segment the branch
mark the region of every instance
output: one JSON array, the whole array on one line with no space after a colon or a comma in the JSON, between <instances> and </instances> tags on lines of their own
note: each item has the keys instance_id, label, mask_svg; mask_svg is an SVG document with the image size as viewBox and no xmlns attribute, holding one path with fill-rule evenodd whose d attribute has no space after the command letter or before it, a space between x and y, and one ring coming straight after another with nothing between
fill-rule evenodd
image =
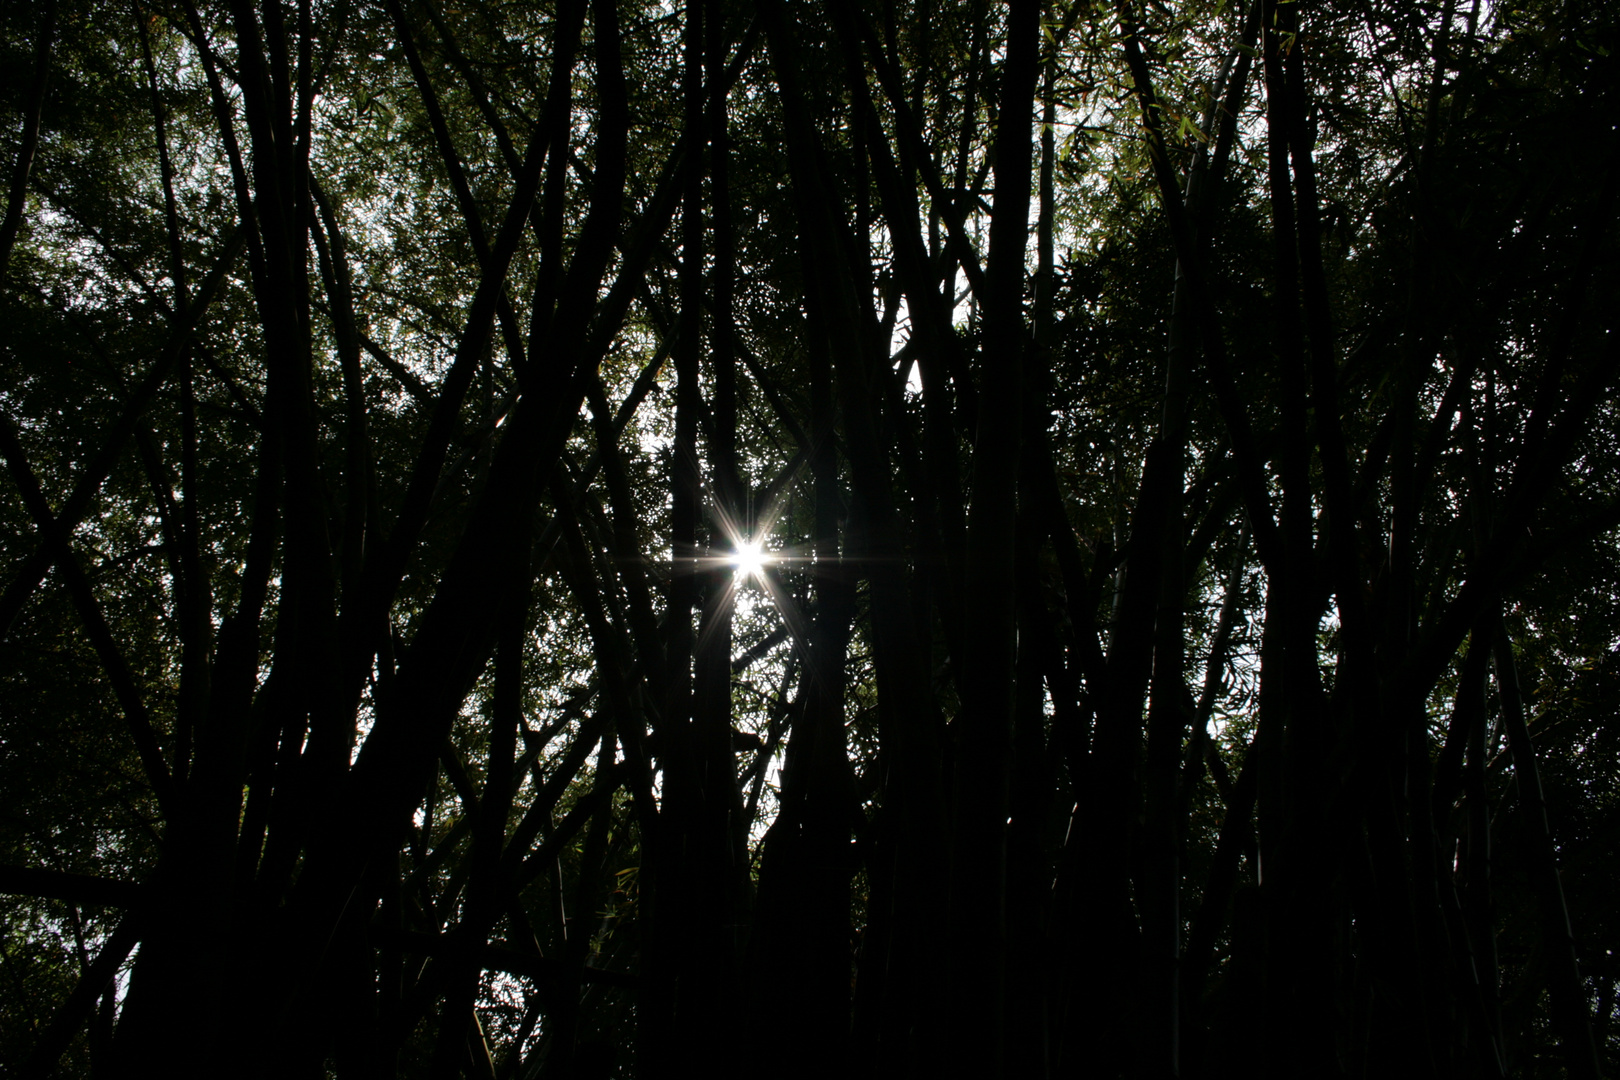
<instances>
[{"instance_id":1,"label":"branch","mask_svg":"<svg viewBox=\"0 0 1620 1080\"><path fill-rule=\"evenodd\" d=\"M0 864L0 894L27 896L68 901L74 903L96 904L132 908L137 907L145 901L145 888L138 883L81 874L44 869Z\"/></svg>"},{"instance_id":2,"label":"branch","mask_svg":"<svg viewBox=\"0 0 1620 1080\"><path fill-rule=\"evenodd\" d=\"M124 917L78 982L39 1039L30 1055L15 1072L16 1080L41 1080L52 1073L74 1037L83 1026L97 1000L140 938L144 929L140 914L132 911Z\"/></svg>"},{"instance_id":3,"label":"branch","mask_svg":"<svg viewBox=\"0 0 1620 1080\"><path fill-rule=\"evenodd\" d=\"M1585 987L1580 976L1576 956L1576 945L1558 872L1556 850L1533 747L1524 714L1523 699L1514 662L1513 648L1504 624L1498 619L1494 649L1499 695L1512 758L1519 803L1526 817L1532 860L1532 883L1541 911L1542 931L1553 972L1549 989L1554 1020L1557 1025L1566 1068L1573 1077L1597 1079L1601 1074L1591 1030Z\"/></svg>"},{"instance_id":4,"label":"branch","mask_svg":"<svg viewBox=\"0 0 1620 1080\"><path fill-rule=\"evenodd\" d=\"M48 550L60 570L86 630L118 698L145 771L165 817L172 820L171 811L175 808L177 791L135 680L94 598L88 582L69 545L69 534L63 527L62 518L53 516L33 471L26 460L11 419L0 415L0 448L38 530L43 537L42 547Z\"/></svg>"},{"instance_id":5,"label":"branch","mask_svg":"<svg viewBox=\"0 0 1620 1080\"><path fill-rule=\"evenodd\" d=\"M56 6L53 0L46 7L35 51L34 75L24 113L22 140L9 194L4 218L0 225L0 284L3 284L11 250L20 229L29 175L38 143L41 111L48 77L50 48L54 39Z\"/></svg>"},{"instance_id":6,"label":"branch","mask_svg":"<svg viewBox=\"0 0 1620 1080\"><path fill-rule=\"evenodd\" d=\"M101 448L87 464L64 503L55 521L63 536L71 536L89 509L90 503L110 473L125 442L134 434L138 421L191 343L191 337L245 241L245 230L236 229L226 241L224 248L183 315L175 320L175 326L156 362L134 389L124 410L107 429ZM55 557L43 531L34 551L24 562L0 596L0 638L8 631Z\"/></svg>"}]
</instances>

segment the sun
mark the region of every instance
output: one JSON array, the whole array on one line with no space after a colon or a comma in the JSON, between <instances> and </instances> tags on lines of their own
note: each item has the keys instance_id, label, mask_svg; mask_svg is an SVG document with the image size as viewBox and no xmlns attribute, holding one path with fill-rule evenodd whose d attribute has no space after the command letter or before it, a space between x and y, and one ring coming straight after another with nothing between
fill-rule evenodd
<instances>
[{"instance_id":1,"label":"sun","mask_svg":"<svg viewBox=\"0 0 1620 1080\"><path fill-rule=\"evenodd\" d=\"M756 578L762 575L763 567L769 560L769 556L764 552L760 543L756 541L738 542L735 552L729 559L736 568L738 575L747 578Z\"/></svg>"}]
</instances>

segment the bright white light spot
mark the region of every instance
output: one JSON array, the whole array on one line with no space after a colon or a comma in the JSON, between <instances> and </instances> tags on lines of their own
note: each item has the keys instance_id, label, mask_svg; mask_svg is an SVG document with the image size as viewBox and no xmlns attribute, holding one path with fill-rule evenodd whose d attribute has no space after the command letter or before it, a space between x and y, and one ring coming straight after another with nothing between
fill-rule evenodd
<instances>
[{"instance_id":1,"label":"bright white light spot","mask_svg":"<svg viewBox=\"0 0 1620 1080\"><path fill-rule=\"evenodd\" d=\"M739 576L746 577L757 577L761 575L763 567L769 559L758 542L746 541L738 544L731 561L737 569Z\"/></svg>"}]
</instances>

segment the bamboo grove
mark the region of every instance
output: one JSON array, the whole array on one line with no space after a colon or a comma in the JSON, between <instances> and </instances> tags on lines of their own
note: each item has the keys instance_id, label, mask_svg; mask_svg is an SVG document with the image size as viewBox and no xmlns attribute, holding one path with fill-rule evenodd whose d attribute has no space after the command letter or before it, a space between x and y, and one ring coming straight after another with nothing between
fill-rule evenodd
<instances>
[{"instance_id":1,"label":"bamboo grove","mask_svg":"<svg viewBox=\"0 0 1620 1080\"><path fill-rule=\"evenodd\" d=\"M1561 0L1259 0L1258 4L951 0L52 0L4 9L0 526L0 1048L10 1075L364 1077L1596 1077L1614 1068L1620 763L1616 343L1617 12Z\"/></svg>"}]
</instances>

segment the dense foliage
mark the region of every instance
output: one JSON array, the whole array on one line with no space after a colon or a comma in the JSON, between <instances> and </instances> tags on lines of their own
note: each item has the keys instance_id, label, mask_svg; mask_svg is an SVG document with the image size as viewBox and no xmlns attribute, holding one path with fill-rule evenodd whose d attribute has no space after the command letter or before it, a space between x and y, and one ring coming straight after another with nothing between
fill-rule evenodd
<instances>
[{"instance_id":1,"label":"dense foliage","mask_svg":"<svg viewBox=\"0 0 1620 1080\"><path fill-rule=\"evenodd\" d=\"M0 1056L10 1075L601 1076L1596 1076L1615 1071L1620 812L1620 417L1615 398L1620 11L1566 0L1083 3L1078 0L657 0L49 0L0 10L0 454Z\"/></svg>"}]
</instances>

